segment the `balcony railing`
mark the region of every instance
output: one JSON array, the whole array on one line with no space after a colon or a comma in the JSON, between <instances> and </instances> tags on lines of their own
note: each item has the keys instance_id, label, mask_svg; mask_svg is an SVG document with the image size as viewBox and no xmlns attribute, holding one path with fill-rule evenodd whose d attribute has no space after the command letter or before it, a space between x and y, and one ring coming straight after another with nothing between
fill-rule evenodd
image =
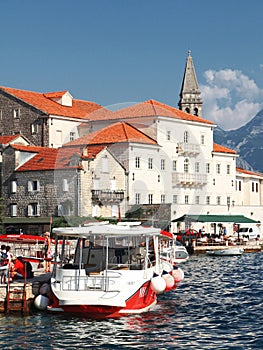
<instances>
[{"instance_id":1,"label":"balcony railing","mask_svg":"<svg viewBox=\"0 0 263 350\"><path fill-rule=\"evenodd\" d=\"M207 175L203 174L195 173L172 173L172 183L184 186L191 186L193 187L198 186L202 186L206 184L207 182Z\"/></svg>"},{"instance_id":2,"label":"balcony railing","mask_svg":"<svg viewBox=\"0 0 263 350\"><path fill-rule=\"evenodd\" d=\"M196 155L200 153L200 145L198 144L189 143L185 143L181 142L183 143L178 143L178 148L177 146L178 154L183 155Z\"/></svg>"},{"instance_id":3,"label":"balcony railing","mask_svg":"<svg viewBox=\"0 0 263 350\"><path fill-rule=\"evenodd\" d=\"M104 203L107 202L116 203L120 203L124 198L124 191L122 190L117 191L105 190L92 190L92 201L95 202L100 202Z\"/></svg>"}]
</instances>

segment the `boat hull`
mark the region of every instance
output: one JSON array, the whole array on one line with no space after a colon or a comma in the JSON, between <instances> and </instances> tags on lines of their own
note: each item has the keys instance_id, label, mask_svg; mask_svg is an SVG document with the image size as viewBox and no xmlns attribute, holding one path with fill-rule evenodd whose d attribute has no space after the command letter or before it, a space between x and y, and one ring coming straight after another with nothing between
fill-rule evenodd
<instances>
[{"instance_id":1,"label":"boat hull","mask_svg":"<svg viewBox=\"0 0 263 350\"><path fill-rule=\"evenodd\" d=\"M119 296L116 295L116 301L115 298L109 298L109 302L102 305L102 303L93 305L94 299L89 305L88 294L87 295L86 303L81 302L77 303L75 299L63 301L59 301L53 292L50 298L50 302L47 310L52 313L68 313L81 314L86 317L95 319L112 318L117 318L125 315L146 312L157 303L157 298L156 293L152 290L150 285L150 281L147 281L143 286L132 295L123 303L119 302Z\"/></svg>"}]
</instances>

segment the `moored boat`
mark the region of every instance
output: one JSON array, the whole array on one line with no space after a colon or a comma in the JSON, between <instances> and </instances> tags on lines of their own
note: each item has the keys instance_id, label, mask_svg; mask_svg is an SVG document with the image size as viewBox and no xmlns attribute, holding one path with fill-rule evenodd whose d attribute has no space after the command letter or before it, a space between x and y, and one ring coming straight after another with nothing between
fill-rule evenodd
<instances>
[{"instance_id":1,"label":"moored boat","mask_svg":"<svg viewBox=\"0 0 263 350\"><path fill-rule=\"evenodd\" d=\"M157 294L176 288L177 284L183 277L183 272L174 265L168 258L164 261L160 258L160 240L164 237L160 230L152 227L143 227L137 223L122 223L118 225L102 224L96 224L84 227L58 228L53 230L57 242L62 239L62 245L56 244L54 266L51 280L49 304L47 308L48 312L80 313L92 318L99 318L118 317L129 314L146 312L157 303ZM72 238L77 240L76 248L74 256L68 256L66 246L67 241ZM164 239L173 239L173 235L171 234ZM59 256L60 264L56 263Z\"/></svg>"},{"instance_id":2,"label":"moored boat","mask_svg":"<svg viewBox=\"0 0 263 350\"><path fill-rule=\"evenodd\" d=\"M242 255L244 251L243 248L235 247L228 247L230 248L220 249L214 249L216 250L208 249L206 250L206 254L210 255L211 256L237 256Z\"/></svg>"}]
</instances>

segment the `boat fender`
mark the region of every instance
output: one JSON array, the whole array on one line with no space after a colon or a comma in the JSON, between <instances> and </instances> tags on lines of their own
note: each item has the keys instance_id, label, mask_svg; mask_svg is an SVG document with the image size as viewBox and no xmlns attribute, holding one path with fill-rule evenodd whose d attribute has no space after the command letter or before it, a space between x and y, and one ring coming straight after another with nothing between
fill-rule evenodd
<instances>
[{"instance_id":1,"label":"boat fender","mask_svg":"<svg viewBox=\"0 0 263 350\"><path fill-rule=\"evenodd\" d=\"M34 302L34 306L39 310L45 310L47 307L49 303L49 298L43 295L39 294L35 299Z\"/></svg>"},{"instance_id":2,"label":"boat fender","mask_svg":"<svg viewBox=\"0 0 263 350\"><path fill-rule=\"evenodd\" d=\"M184 273L182 269L178 267L174 267L173 272L172 270L172 275L174 279L175 282L179 282L183 280L184 278Z\"/></svg>"},{"instance_id":3,"label":"boat fender","mask_svg":"<svg viewBox=\"0 0 263 350\"><path fill-rule=\"evenodd\" d=\"M175 281L172 275L165 271L164 271L162 275L162 277L165 281L166 285L166 291L172 289L175 283Z\"/></svg>"},{"instance_id":4,"label":"boat fender","mask_svg":"<svg viewBox=\"0 0 263 350\"><path fill-rule=\"evenodd\" d=\"M50 291L50 285L46 283L45 283L40 287L39 292L39 294L43 295L47 295Z\"/></svg>"},{"instance_id":5,"label":"boat fender","mask_svg":"<svg viewBox=\"0 0 263 350\"><path fill-rule=\"evenodd\" d=\"M160 276L156 274L154 274L154 275L151 279L151 285L150 283L151 288L156 294L160 294L163 293L166 287L166 283L164 279Z\"/></svg>"}]
</instances>

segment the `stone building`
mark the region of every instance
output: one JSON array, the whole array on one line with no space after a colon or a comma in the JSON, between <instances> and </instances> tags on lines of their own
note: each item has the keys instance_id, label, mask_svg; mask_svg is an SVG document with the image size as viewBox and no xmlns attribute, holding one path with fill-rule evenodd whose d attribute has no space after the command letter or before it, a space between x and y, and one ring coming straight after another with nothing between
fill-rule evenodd
<instances>
[{"instance_id":1,"label":"stone building","mask_svg":"<svg viewBox=\"0 0 263 350\"><path fill-rule=\"evenodd\" d=\"M88 123L87 116L97 110L103 109L99 104L92 102L74 99L68 91L43 93L34 92L23 90L4 87L0 87L0 135L7 135L22 134L33 144L37 146L52 147L61 147L64 143L79 137L78 130L79 123Z\"/></svg>"}]
</instances>

